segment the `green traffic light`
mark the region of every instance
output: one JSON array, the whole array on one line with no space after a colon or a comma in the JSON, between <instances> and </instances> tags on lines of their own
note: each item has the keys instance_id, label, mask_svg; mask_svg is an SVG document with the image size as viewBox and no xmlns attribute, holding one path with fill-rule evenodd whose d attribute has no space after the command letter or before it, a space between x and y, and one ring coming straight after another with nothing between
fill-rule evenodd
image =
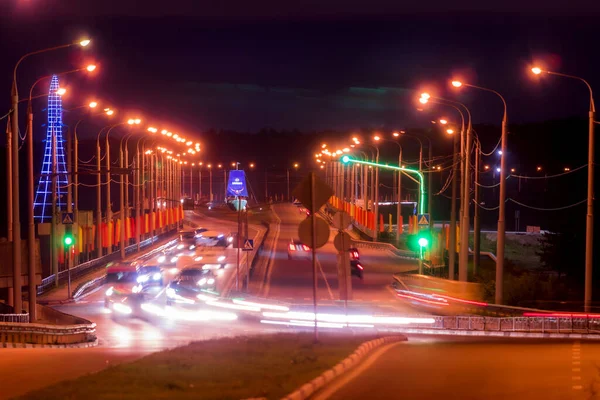
<instances>
[{"instance_id":1,"label":"green traffic light","mask_svg":"<svg viewBox=\"0 0 600 400\"><path fill-rule=\"evenodd\" d=\"M418 239L418 243L420 247L427 247L429 243L428 239L424 237L422 237Z\"/></svg>"},{"instance_id":2,"label":"green traffic light","mask_svg":"<svg viewBox=\"0 0 600 400\"><path fill-rule=\"evenodd\" d=\"M348 163L350 161L350 157L346 155L342 157L341 161L344 163Z\"/></svg>"},{"instance_id":3,"label":"green traffic light","mask_svg":"<svg viewBox=\"0 0 600 400\"><path fill-rule=\"evenodd\" d=\"M64 239L64 244L68 246L72 245L74 241L73 238L74 237L69 236L65 236Z\"/></svg>"}]
</instances>

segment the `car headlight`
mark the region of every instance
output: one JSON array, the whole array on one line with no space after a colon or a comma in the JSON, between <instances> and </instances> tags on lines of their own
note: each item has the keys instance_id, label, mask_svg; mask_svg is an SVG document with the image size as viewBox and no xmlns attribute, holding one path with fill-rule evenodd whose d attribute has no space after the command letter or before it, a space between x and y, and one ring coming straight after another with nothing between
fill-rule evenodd
<instances>
[{"instance_id":1,"label":"car headlight","mask_svg":"<svg viewBox=\"0 0 600 400\"><path fill-rule=\"evenodd\" d=\"M223 234L219 234L218 237L218 238L222 238L225 236Z\"/></svg>"},{"instance_id":2,"label":"car headlight","mask_svg":"<svg viewBox=\"0 0 600 400\"><path fill-rule=\"evenodd\" d=\"M161 279L161 275L160 273L156 273L153 275L153 279L156 280L157 280Z\"/></svg>"},{"instance_id":3,"label":"car headlight","mask_svg":"<svg viewBox=\"0 0 600 400\"><path fill-rule=\"evenodd\" d=\"M105 293L106 296L112 296L113 292L114 292L113 287L110 287Z\"/></svg>"},{"instance_id":4,"label":"car headlight","mask_svg":"<svg viewBox=\"0 0 600 400\"><path fill-rule=\"evenodd\" d=\"M233 237L229 237L228 240L229 242L233 242Z\"/></svg>"},{"instance_id":5,"label":"car headlight","mask_svg":"<svg viewBox=\"0 0 600 400\"><path fill-rule=\"evenodd\" d=\"M189 248L189 250L191 250L195 249L196 246L194 245L190 245Z\"/></svg>"},{"instance_id":6,"label":"car headlight","mask_svg":"<svg viewBox=\"0 0 600 400\"><path fill-rule=\"evenodd\" d=\"M142 289L142 286L141 285L137 285L133 287L132 290L133 293L140 293Z\"/></svg>"},{"instance_id":7,"label":"car headlight","mask_svg":"<svg viewBox=\"0 0 600 400\"><path fill-rule=\"evenodd\" d=\"M169 288L166 289L166 293L167 297L171 297L172 298L176 296L176 293L174 289L169 287Z\"/></svg>"},{"instance_id":8,"label":"car headlight","mask_svg":"<svg viewBox=\"0 0 600 400\"><path fill-rule=\"evenodd\" d=\"M226 258L225 256L221 256L219 257L218 258L218 262L221 262L225 260Z\"/></svg>"},{"instance_id":9,"label":"car headlight","mask_svg":"<svg viewBox=\"0 0 600 400\"><path fill-rule=\"evenodd\" d=\"M224 273L224 269L218 269L217 271L217 275L220 276L222 276Z\"/></svg>"},{"instance_id":10,"label":"car headlight","mask_svg":"<svg viewBox=\"0 0 600 400\"><path fill-rule=\"evenodd\" d=\"M200 286L204 285L206 282L207 281L206 278L202 278L196 283Z\"/></svg>"},{"instance_id":11,"label":"car headlight","mask_svg":"<svg viewBox=\"0 0 600 400\"><path fill-rule=\"evenodd\" d=\"M137 282L139 283L143 283L148 281L149 279L148 275L142 275L144 276L140 276L137 278Z\"/></svg>"},{"instance_id":12,"label":"car headlight","mask_svg":"<svg viewBox=\"0 0 600 400\"><path fill-rule=\"evenodd\" d=\"M207 280L207 283L210 285L214 284L215 280L212 278L211 278Z\"/></svg>"},{"instance_id":13,"label":"car headlight","mask_svg":"<svg viewBox=\"0 0 600 400\"><path fill-rule=\"evenodd\" d=\"M159 262L157 263L161 263L165 262L166 258L164 255L163 256L159 256L157 260Z\"/></svg>"},{"instance_id":14,"label":"car headlight","mask_svg":"<svg viewBox=\"0 0 600 400\"><path fill-rule=\"evenodd\" d=\"M177 246L177 249L182 249L185 247L183 246L185 245L181 244Z\"/></svg>"},{"instance_id":15,"label":"car headlight","mask_svg":"<svg viewBox=\"0 0 600 400\"><path fill-rule=\"evenodd\" d=\"M171 258L170 262L173 263L177 262L178 258L179 257L175 256Z\"/></svg>"},{"instance_id":16,"label":"car headlight","mask_svg":"<svg viewBox=\"0 0 600 400\"><path fill-rule=\"evenodd\" d=\"M202 260L204 258L201 256L199 256L195 258L195 259L193 260L197 262Z\"/></svg>"}]
</instances>

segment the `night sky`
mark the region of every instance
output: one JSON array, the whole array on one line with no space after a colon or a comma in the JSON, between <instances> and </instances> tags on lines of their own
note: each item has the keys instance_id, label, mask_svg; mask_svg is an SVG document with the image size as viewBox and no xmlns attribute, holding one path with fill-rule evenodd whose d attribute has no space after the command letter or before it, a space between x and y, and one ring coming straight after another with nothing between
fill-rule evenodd
<instances>
[{"instance_id":1,"label":"night sky","mask_svg":"<svg viewBox=\"0 0 600 400\"><path fill-rule=\"evenodd\" d=\"M93 77L72 74L62 81L69 91L64 101L66 108L82 105L93 97L121 111L121 116L140 116L153 125L164 126L202 141L213 158L225 161L241 158L294 157L309 159L320 139L317 135L282 149L266 140L252 148L252 153L225 134L207 139L208 132L221 131L256 132L264 128L305 132L333 131L344 135L360 130L431 129L430 119L443 115L454 119L452 113L435 108L419 113L416 100L422 90L463 101L469 106L487 152L493 148L500 134L501 103L494 95L466 88L457 93L449 88L449 80L454 77L499 91L507 98L511 135L509 143L511 165L529 173L540 163L549 171L585 164L588 99L585 86L579 82L551 77L534 78L529 71L534 63L553 70L585 77L593 87L600 88L598 69L600 54L595 47L600 35L597 27L600 5L590 1L549 2L545 1L503 1L491 5L484 1L435 1L405 2L377 0L362 1L152 1L4 0L0 6L0 93L6 94L0 104L9 109L10 75L17 58L30 51L90 36L94 43L86 50L74 48L29 58L19 69L18 81L22 95L37 77L94 63L100 67ZM34 104L37 115L36 140L42 138L43 100ZM438 149L448 150L447 138L438 139L431 133ZM88 125L80 134L94 137L98 127ZM574 123L550 124L546 121L566 119ZM67 115L64 119L68 125L76 117ZM584 188L573 199L585 198ZM406 157L416 158L416 147Z\"/></svg>"}]
</instances>

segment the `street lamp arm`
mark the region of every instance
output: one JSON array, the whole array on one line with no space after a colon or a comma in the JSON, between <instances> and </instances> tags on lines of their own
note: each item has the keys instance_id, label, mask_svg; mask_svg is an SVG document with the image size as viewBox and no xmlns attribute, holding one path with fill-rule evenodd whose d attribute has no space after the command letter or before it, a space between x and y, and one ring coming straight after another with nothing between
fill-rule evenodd
<instances>
[{"instance_id":1,"label":"street lamp arm","mask_svg":"<svg viewBox=\"0 0 600 400\"><path fill-rule=\"evenodd\" d=\"M21 62L30 56L39 54L64 48L66 48L74 45L78 43L69 43L71 44L67 44L39 50L25 54L18 60L13 70L13 84L16 88L16 82L17 70Z\"/></svg>"},{"instance_id":2,"label":"street lamp arm","mask_svg":"<svg viewBox=\"0 0 600 400\"><path fill-rule=\"evenodd\" d=\"M485 91L490 92L498 96L501 100L503 104L504 110L504 121L506 124L507 112L507 105L505 100L503 96L498 92L492 89L487 88L470 84L464 83L463 84L463 85L477 89Z\"/></svg>"},{"instance_id":3,"label":"street lamp arm","mask_svg":"<svg viewBox=\"0 0 600 400\"><path fill-rule=\"evenodd\" d=\"M580 77L561 73L549 71L545 72L552 75L560 76L564 77L578 80L584 83L587 87L589 91L590 97L590 110L591 112L595 112L595 106L593 96L593 92L590 84L584 79Z\"/></svg>"}]
</instances>

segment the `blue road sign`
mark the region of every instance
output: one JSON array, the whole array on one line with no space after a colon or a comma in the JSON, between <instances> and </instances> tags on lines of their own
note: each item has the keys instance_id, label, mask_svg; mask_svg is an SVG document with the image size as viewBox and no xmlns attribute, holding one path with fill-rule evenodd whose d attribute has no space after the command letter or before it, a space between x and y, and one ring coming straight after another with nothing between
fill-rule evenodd
<instances>
[{"instance_id":1,"label":"blue road sign","mask_svg":"<svg viewBox=\"0 0 600 400\"><path fill-rule=\"evenodd\" d=\"M74 223L74 219L73 215L75 215L71 212L63 212L61 216L61 218L62 224L69 225Z\"/></svg>"},{"instance_id":2,"label":"blue road sign","mask_svg":"<svg viewBox=\"0 0 600 400\"><path fill-rule=\"evenodd\" d=\"M248 193L246 183L245 174L243 170L231 170L229 173L229 179L227 189L227 194L230 196L235 196L248 197Z\"/></svg>"},{"instance_id":3,"label":"blue road sign","mask_svg":"<svg viewBox=\"0 0 600 400\"><path fill-rule=\"evenodd\" d=\"M251 239L247 239L244 244L243 249L243 251L252 251L254 248L253 240Z\"/></svg>"},{"instance_id":4,"label":"blue road sign","mask_svg":"<svg viewBox=\"0 0 600 400\"><path fill-rule=\"evenodd\" d=\"M417 219L419 227L420 226L428 226L430 223L430 214L418 214Z\"/></svg>"}]
</instances>

